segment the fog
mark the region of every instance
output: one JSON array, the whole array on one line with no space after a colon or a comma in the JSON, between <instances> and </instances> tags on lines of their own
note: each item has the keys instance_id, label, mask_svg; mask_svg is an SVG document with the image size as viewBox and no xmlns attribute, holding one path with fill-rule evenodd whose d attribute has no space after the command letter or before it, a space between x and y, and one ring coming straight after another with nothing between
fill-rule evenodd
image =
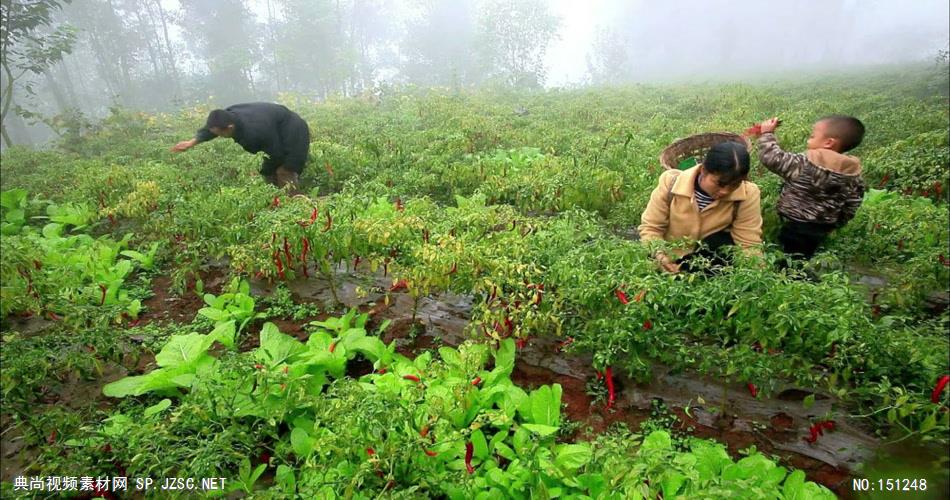
<instances>
[{"instance_id":1,"label":"fog","mask_svg":"<svg viewBox=\"0 0 950 500\"><path fill-rule=\"evenodd\" d=\"M251 100L279 100L288 93L319 100L335 96L369 95L395 87L443 87L457 91L488 86L536 89L665 81L741 80L750 76L791 75L869 66L946 59L950 29L950 4L945 0L818 1L684 0L661 2L642 0L88 0L4 0L3 7L3 144L31 144L78 132L116 107L148 111L171 111L195 104L224 105Z\"/></svg>"}]
</instances>

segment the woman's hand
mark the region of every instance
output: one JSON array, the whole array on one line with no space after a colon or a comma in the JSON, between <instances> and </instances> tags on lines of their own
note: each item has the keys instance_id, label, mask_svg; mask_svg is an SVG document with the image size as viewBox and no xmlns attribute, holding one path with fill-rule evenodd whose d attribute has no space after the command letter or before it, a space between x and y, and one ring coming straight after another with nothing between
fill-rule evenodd
<instances>
[{"instance_id":1,"label":"woman's hand","mask_svg":"<svg viewBox=\"0 0 950 500\"><path fill-rule=\"evenodd\" d=\"M666 272L674 274L680 272L680 266L674 262L664 253L659 252L656 254L656 258L661 268Z\"/></svg>"}]
</instances>

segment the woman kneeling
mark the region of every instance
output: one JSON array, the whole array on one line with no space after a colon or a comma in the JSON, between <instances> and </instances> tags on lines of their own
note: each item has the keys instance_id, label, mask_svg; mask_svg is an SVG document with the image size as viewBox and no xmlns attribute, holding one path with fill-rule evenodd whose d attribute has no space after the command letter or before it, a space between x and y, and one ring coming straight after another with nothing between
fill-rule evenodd
<instances>
[{"instance_id":1,"label":"woman kneeling","mask_svg":"<svg viewBox=\"0 0 950 500\"><path fill-rule=\"evenodd\" d=\"M721 249L725 246L737 245L751 253L759 253L755 246L762 242L762 221L760 205L760 190L755 184L746 180L750 167L749 152L743 145L733 142L721 142L708 151L702 164L683 171L669 170L662 174L646 208L642 215L639 230L641 241L661 240L670 241L685 239L702 242L698 251L695 247L677 250L674 257L662 251L655 254L660 266L667 272L690 271L690 261L696 257L708 258L714 266L727 264Z\"/></svg>"}]
</instances>

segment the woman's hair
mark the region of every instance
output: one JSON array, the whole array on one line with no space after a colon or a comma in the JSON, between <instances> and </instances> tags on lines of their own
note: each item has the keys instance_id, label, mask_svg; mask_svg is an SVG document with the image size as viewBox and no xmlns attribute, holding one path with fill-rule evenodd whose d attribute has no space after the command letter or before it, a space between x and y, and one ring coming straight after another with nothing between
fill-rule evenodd
<instances>
[{"instance_id":1,"label":"woman's hair","mask_svg":"<svg viewBox=\"0 0 950 500\"><path fill-rule=\"evenodd\" d=\"M727 141L715 145L707 152L703 164L705 171L717 175L721 186L728 186L737 184L747 177L750 169L750 158L747 148L743 145L735 142Z\"/></svg>"}]
</instances>

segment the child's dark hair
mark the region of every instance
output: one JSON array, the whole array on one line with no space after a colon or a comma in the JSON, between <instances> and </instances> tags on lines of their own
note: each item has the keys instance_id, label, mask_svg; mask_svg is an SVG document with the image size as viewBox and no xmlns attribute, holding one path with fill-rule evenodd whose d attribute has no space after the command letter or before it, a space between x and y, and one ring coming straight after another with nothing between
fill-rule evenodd
<instances>
[{"instance_id":1,"label":"child's dark hair","mask_svg":"<svg viewBox=\"0 0 950 500\"><path fill-rule=\"evenodd\" d=\"M236 118L234 114L226 110L220 109L215 109L209 113L206 124L206 128L225 128L236 123Z\"/></svg>"},{"instance_id":2,"label":"child's dark hair","mask_svg":"<svg viewBox=\"0 0 950 500\"><path fill-rule=\"evenodd\" d=\"M708 172L718 176L720 186L730 186L738 184L747 177L750 169L750 157L747 148L743 145L736 142L726 141L715 145L707 152L703 164L704 169Z\"/></svg>"},{"instance_id":3,"label":"child's dark hair","mask_svg":"<svg viewBox=\"0 0 950 500\"><path fill-rule=\"evenodd\" d=\"M822 117L819 121L827 124L827 132L828 136L839 140L840 144L840 152L845 152L855 148L862 142L865 131L865 126L861 121L854 117L846 115L835 114Z\"/></svg>"}]
</instances>

